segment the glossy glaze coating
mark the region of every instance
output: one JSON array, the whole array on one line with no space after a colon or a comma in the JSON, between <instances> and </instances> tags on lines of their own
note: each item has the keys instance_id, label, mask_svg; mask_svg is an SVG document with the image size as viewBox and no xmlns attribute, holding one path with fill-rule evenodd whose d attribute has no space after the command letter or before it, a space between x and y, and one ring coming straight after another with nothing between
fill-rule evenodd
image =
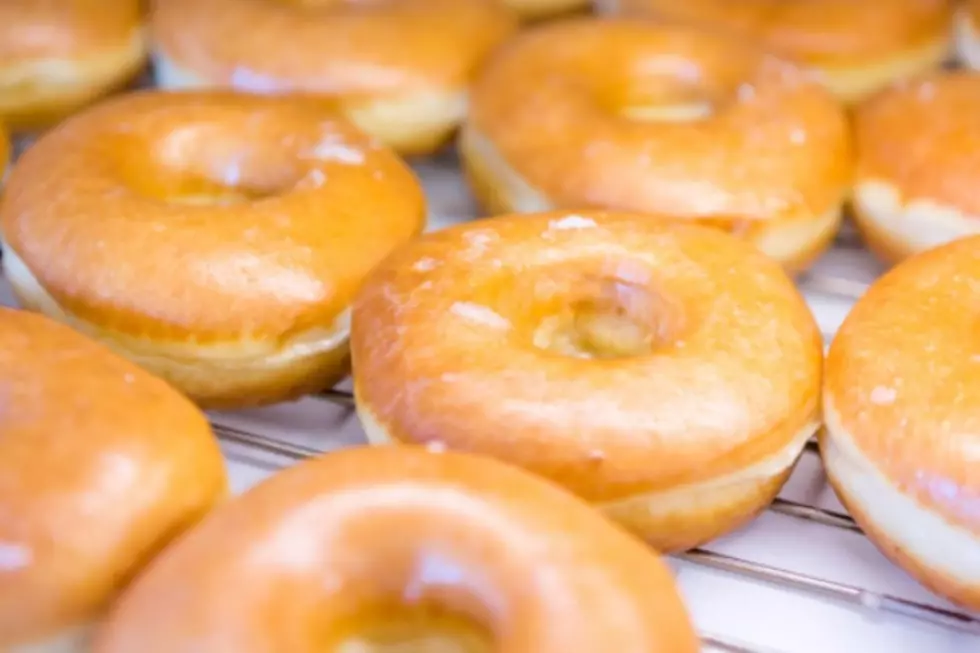
<instances>
[{"instance_id":1,"label":"glossy glaze coating","mask_svg":"<svg viewBox=\"0 0 980 653\"><path fill-rule=\"evenodd\" d=\"M980 173L980 74L958 71L933 74L893 87L860 106L854 115L858 160L854 199L859 225L874 248L886 260L898 260L913 253L980 230L980 198L975 189Z\"/></svg>"},{"instance_id":2,"label":"glossy glaze coating","mask_svg":"<svg viewBox=\"0 0 980 653\"><path fill-rule=\"evenodd\" d=\"M314 652L339 649L346 623L380 622L399 610L427 606L470 618L490 632L493 651L534 651L538 653L694 653L699 648L669 572L650 550L565 493L527 474L488 459L406 448L345 450L289 469L219 511L181 543L165 553L120 602L94 646L94 653L170 653L205 646L209 653Z\"/></svg>"},{"instance_id":3,"label":"glossy glaze coating","mask_svg":"<svg viewBox=\"0 0 980 653\"><path fill-rule=\"evenodd\" d=\"M925 199L980 217L980 195L976 191L976 181L980 176L980 74L959 71L933 74L895 87L877 96L859 108L854 117L859 158L858 178L882 180L894 185L904 199Z\"/></svg>"},{"instance_id":4,"label":"glossy glaze coating","mask_svg":"<svg viewBox=\"0 0 980 653\"><path fill-rule=\"evenodd\" d=\"M789 468L816 425L821 359L820 335L803 300L778 265L732 237L715 230L644 215L589 213L555 213L494 218L423 236L389 257L366 281L353 306L352 345L358 411L372 440L432 444L490 455L524 467L560 483L586 499L610 507L633 498L701 490L699 485L751 478L744 491L758 489ZM737 518L725 507L684 544L731 527L753 513L743 507ZM681 510L677 520L698 519L732 497L719 496ZM646 537L667 539L642 521L638 511L626 520ZM586 340L602 352L593 356L574 343ZM773 494L753 498L756 510Z\"/></svg>"},{"instance_id":5,"label":"glossy glaze coating","mask_svg":"<svg viewBox=\"0 0 980 653\"><path fill-rule=\"evenodd\" d=\"M4 0L0 5L0 119L17 128L33 128L57 119L128 80L141 68L145 55L140 0Z\"/></svg>"},{"instance_id":6,"label":"glossy glaze coating","mask_svg":"<svg viewBox=\"0 0 980 653\"><path fill-rule=\"evenodd\" d=\"M899 265L874 284L846 318L828 353L824 393L829 431L822 445L838 492L884 550L932 588L980 610L980 565L975 554L980 544L980 466L976 453L980 445L980 356L975 336L980 298L980 237L971 237L919 254ZM876 494L860 493L862 476L875 478L880 489ZM901 513L890 507L900 500L905 507Z\"/></svg>"},{"instance_id":7,"label":"glossy glaze coating","mask_svg":"<svg viewBox=\"0 0 980 653\"><path fill-rule=\"evenodd\" d=\"M739 41L683 27L667 27L641 21L581 19L530 30L505 47L489 65L474 88L471 113L465 129L463 153L480 189L480 168L487 168L488 148L528 186L544 197L552 208L596 207L715 219L734 232L821 223L830 214L829 225L786 256L792 259L831 236L851 172L851 154L846 114L829 93L798 70ZM705 105L705 116L681 120L635 117L632 113Z\"/></svg>"},{"instance_id":8,"label":"glossy glaze coating","mask_svg":"<svg viewBox=\"0 0 980 653\"><path fill-rule=\"evenodd\" d=\"M243 91L264 93L301 92L329 98L362 127L403 151L423 154L442 144L465 112L466 93L470 80L489 53L518 27L517 19L500 0L385 0L365 3L348 0L313 3L260 0L163 0L155 3L152 22L158 82L165 87L230 86Z\"/></svg>"},{"instance_id":9,"label":"glossy glaze coating","mask_svg":"<svg viewBox=\"0 0 980 653\"><path fill-rule=\"evenodd\" d=\"M736 3L725 0L610 0L619 13L701 23L760 39L769 47L785 55L806 63L831 65L851 63L869 58L888 56L933 40L948 31L953 3L946 0L794 0L740 0Z\"/></svg>"},{"instance_id":10,"label":"glossy glaze coating","mask_svg":"<svg viewBox=\"0 0 980 653\"><path fill-rule=\"evenodd\" d=\"M35 314L0 308L0 649L19 650L18 645L34 644L47 651L42 645L89 625L142 566L165 544L199 520L227 491L223 459L203 414L162 381L63 326Z\"/></svg>"},{"instance_id":11,"label":"glossy glaze coating","mask_svg":"<svg viewBox=\"0 0 980 653\"><path fill-rule=\"evenodd\" d=\"M184 387L179 376L164 369L165 358L174 365L237 358L285 369L345 344L340 322L362 278L390 250L423 229L424 205L421 188L409 168L390 152L320 105L298 100L227 94L142 92L109 101L79 115L42 137L21 159L9 179L0 213L0 233L16 260L7 273L23 303L87 329ZM268 381L285 392L314 372L293 367L298 376ZM190 392L195 396L236 402L218 389Z\"/></svg>"}]
</instances>

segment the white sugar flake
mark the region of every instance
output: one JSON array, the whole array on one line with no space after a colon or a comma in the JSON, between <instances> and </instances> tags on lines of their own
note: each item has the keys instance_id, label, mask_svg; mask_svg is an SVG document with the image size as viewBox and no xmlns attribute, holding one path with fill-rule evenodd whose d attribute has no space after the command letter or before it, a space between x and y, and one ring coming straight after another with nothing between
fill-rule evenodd
<instances>
[{"instance_id":1,"label":"white sugar flake","mask_svg":"<svg viewBox=\"0 0 980 653\"><path fill-rule=\"evenodd\" d=\"M469 302L455 302L450 309L452 313L469 321L492 328L499 329L508 329L512 326L509 321L490 308L482 305Z\"/></svg>"},{"instance_id":2,"label":"white sugar flake","mask_svg":"<svg viewBox=\"0 0 980 653\"><path fill-rule=\"evenodd\" d=\"M584 229L593 228L597 226L596 222L592 219L577 215L569 215L560 219L549 221L549 230L561 230Z\"/></svg>"},{"instance_id":3,"label":"white sugar flake","mask_svg":"<svg viewBox=\"0 0 980 653\"><path fill-rule=\"evenodd\" d=\"M880 405L890 405L895 401L897 394L896 390L893 388L882 386L876 386L870 394L870 399L872 403Z\"/></svg>"}]
</instances>

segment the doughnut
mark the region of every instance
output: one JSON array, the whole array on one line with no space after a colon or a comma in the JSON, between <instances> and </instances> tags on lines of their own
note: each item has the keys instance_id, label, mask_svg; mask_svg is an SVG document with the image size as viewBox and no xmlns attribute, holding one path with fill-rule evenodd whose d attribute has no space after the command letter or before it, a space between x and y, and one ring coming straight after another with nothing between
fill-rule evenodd
<instances>
[{"instance_id":1,"label":"doughnut","mask_svg":"<svg viewBox=\"0 0 980 653\"><path fill-rule=\"evenodd\" d=\"M22 305L74 326L161 376L206 408L231 408L273 403L322 389L347 375L349 304L364 275L393 248L422 230L425 218L424 199L416 177L398 157L314 101L214 92L141 92L109 100L75 116L43 135L21 158L8 180L0 213L6 275Z\"/></svg>"},{"instance_id":2,"label":"doughnut","mask_svg":"<svg viewBox=\"0 0 980 653\"><path fill-rule=\"evenodd\" d=\"M30 131L43 128L130 81L141 71L145 61L147 47L140 0L3 0L0 4L0 122L5 122L13 131Z\"/></svg>"},{"instance_id":3,"label":"doughnut","mask_svg":"<svg viewBox=\"0 0 980 653\"><path fill-rule=\"evenodd\" d=\"M202 413L165 383L64 326L39 315L0 307L0 534L0 650L12 653L82 651L93 627L120 589L158 550L200 520L228 492L222 454Z\"/></svg>"},{"instance_id":4,"label":"doughnut","mask_svg":"<svg viewBox=\"0 0 980 653\"><path fill-rule=\"evenodd\" d=\"M634 213L552 213L498 217L429 234L391 254L366 280L353 305L351 341L357 411L370 442L421 444L488 455L518 465L566 487L664 552L691 548L745 523L774 498L818 424L822 342L815 321L800 294L780 266L745 243L716 229Z\"/></svg>"},{"instance_id":5,"label":"doughnut","mask_svg":"<svg viewBox=\"0 0 980 653\"><path fill-rule=\"evenodd\" d=\"M525 20L536 20L553 17L559 15L575 12L589 8L591 0L503 0Z\"/></svg>"},{"instance_id":6,"label":"doughnut","mask_svg":"<svg viewBox=\"0 0 980 653\"><path fill-rule=\"evenodd\" d=\"M852 310L829 349L824 387L826 433L821 436L822 458L833 488L852 516L883 553L932 590L974 610L980 610L980 522L976 508L980 494L980 463L977 458L977 425L980 421L980 352L976 339L976 308L980 303L980 237L972 236L917 254L896 266L872 286Z\"/></svg>"},{"instance_id":7,"label":"doughnut","mask_svg":"<svg viewBox=\"0 0 980 653\"><path fill-rule=\"evenodd\" d=\"M632 16L645 16L704 26L751 38L765 47L809 67L838 97L847 102L855 102L899 79L918 74L941 65L950 51L951 2L946 0L596 0L605 13Z\"/></svg>"},{"instance_id":8,"label":"doughnut","mask_svg":"<svg viewBox=\"0 0 980 653\"><path fill-rule=\"evenodd\" d=\"M361 447L333 453L288 469L218 510L179 543L163 553L121 599L95 639L93 653L172 653L178 651L287 651L295 653L330 651L399 651L579 653L697 653L698 643L670 572L656 554L579 501L550 484L499 462L463 454L430 452L420 447L378 448Z\"/></svg>"},{"instance_id":9,"label":"doughnut","mask_svg":"<svg viewBox=\"0 0 980 653\"><path fill-rule=\"evenodd\" d=\"M980 0L963 0L956 15L955 26L955 39L956 51L959 61L967 67L974 69L980 69Z\"/></svg>"},{"instance_id":10,"label":"doughnut","mask_svg":"<svg viewBox=\"0 0 980 653\"><path fill-rule=\"evenodd\" d=\"M839 227L842 203L850 182L852 159L846 113L823 87L806 80L798 69L735 40L684 27L667 27L644 21L577 19L531 29L504 48L487 66L472 91L472 107L461 137L461 157L475 195L490 214L591 208L664 214L701 220L745 238L793 270L802 269L828 245Z\"/></svg>"},{"instance_id":11,"label":"doughnut","mask_svg":"<svg viewBox=\"0 0 980 653\"><path fill-rule=\"evenodd\" d=\"M980 145L980 75L964 71L933 74L892 87L857 108L854 121L858 163L852 200L855 221L870 248L885 262L895 262L919 251L980 231L980 197L975 192L980 166L975 154Z\"/></svg>"},{"instance_id":12,"label":"doughnut","mask_svg":"<svg viewBox=\"0 0 980 653\"><path fill-rule=\"evenodd\" d=\"M313 0L270 2L263 0L158 0L151 21L156 80L162 88L229 87L253 93L306 93L322 98L333 105L360 128L404 154L427 154L439 148L449 139L467 111L468 89L473 75L491 51L518 28L517 17L499 0L381 0L370 3L340 2L317 3Z\"/></svg>"}]
</instances>

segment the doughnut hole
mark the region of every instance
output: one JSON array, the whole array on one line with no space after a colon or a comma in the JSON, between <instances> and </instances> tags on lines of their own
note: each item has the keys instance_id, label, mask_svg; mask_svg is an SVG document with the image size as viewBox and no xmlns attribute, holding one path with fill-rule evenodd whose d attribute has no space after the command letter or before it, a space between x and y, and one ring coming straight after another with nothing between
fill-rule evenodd
<instances>
[{"instance_id":1,"label":"doughnut hole","mask_svg":"<svg viewBox=\"0 0 980 653\"><path fill-rule=\"evenodd\" d=\"M617 278L583 279L574 295L564 298L564 307L542 319L533 336L534 345L541 349L568 356L590 359L615 359L647 355L673 339L678 320L675 311L666 310L666 301L644 286Z\"/></svg>"},{"instance_id":2,"label":"doughnut hole","mask_svg":"<svg viewBox=\"0 0 980 653\"><path fill-rule=\"evenodd\" d=\"M495 650L492 633L473 618L452 612L436 604L426 604L410 608L403 605L379 605L369 614L356 617L335 628L335 634L327 637L328 646L324 649L336 653L491 653Z\"/></svg>"},{"instance_id":3,"label":"doughnut hole","mask_svg":"<svg viewBox=\"0 0 980 653\"><path fill-rule=\"evenodd\" d=\"M256 138L241 138L240 131L208 122L180 126L155 140L147 139L134 148L116 148L117 164L121 179L134 191L145 197L169 204L208 205L226 205L247 203L282 195L298 189L302 181L307 185L320 185L327 176L315 166L315 160L302 155L296 144L309 138L290 138L285 134ZM279 130L275 125L262 125L259 131ZM322 143L307 149L321 149Z\"/></svg>"}]
</instances>

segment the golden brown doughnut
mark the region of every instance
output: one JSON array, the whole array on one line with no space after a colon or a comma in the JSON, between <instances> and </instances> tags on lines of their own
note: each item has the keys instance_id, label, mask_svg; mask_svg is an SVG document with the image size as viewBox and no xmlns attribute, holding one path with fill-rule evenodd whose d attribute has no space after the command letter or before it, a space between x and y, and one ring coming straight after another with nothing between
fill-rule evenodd
<instances>
[{"instance_id":1,"label":"golden brown doughnut","mask_svg":"<svg viewBox=\"0 0 980 653\"><path fill-rule=\"evenodd\" d=\"M667 27L640 21L580 19L531 29L507 46L489 64L474 88L471 111L460 140L463 160L476 195L490 213L524 212L591 207L646 212L703 219L740 235L792 269L804 268L832 239L839 225L841 206L850 181L852 158L845 112L823 87L807 81L797 69L736 40L684 27Z\"/></svg>"},{"instance_id":2,"label":"golden brown doughnut","mask_svg":"<svg viewBox=\"0 0 980 653\"><path fill-rule=\"evenodd\" d=\"M370 441L426 444L488 455L527 468L572 490L664 551L688 548L732 530L752 517L774 498L818 423L822 343L813 318L796 288L776 263L719 230L632 214L554 213L499 217L431 233L398 250L371 274L354 302L351 342L358 413Z\"/></svg>"},{"instance_id":3,"label":"golden brown doughnut","mask_svg":"<svg viewBox=\"0 0 980 653\"><path fill-rule=\"evenodd\" d=\"M221 452L203 415L167 384L63 326L37 315L0 307L0 650L12 653L83 651L91 628L124 585L163 546L199 520L226 494L226 477Z\"/></svg>"},{"instance_id":4,"label":"golden brown doughnut","mask_svg":"<svg viewBox=\"0 0 980 653\"><path fill-rule=\"evenodd\" d=\"M165 88L224 86L257 93L303 92L331 100L353 123L405 154L423 154L435 150L447 140L466 113L468 89L472 76L488 54L517 28L517 19L500 0L378 0L369 4L348 1L319 3L309 0L270 2L266 0L158 0L151 20L158 85Z\"/></svg>"},{"instance_id":5,"label":"golden brown doughnut","mask_svg":"<svg viewBox=\"0 0 980 653\"><path fill-rule=\"evenodd\" d=\"M952 3L948 0L596 0L605 13L633 16L644 16L703 25L751 38L773 51L805 65L816 73L829 88L845 101L854 102L895 81L939 66L949 53Z\"/></svg>"},{"instance_id":6,"label":"golden brown doughnut","mask_svg":"<svg viewBox=\"0 0 980 653\"><path fill-rule=\"evenodd\" d=\"M870 247L885 261L894 262L919 251L980 231L980 196L977 192L980 164L976 154L980 149L980 74L960 71L935 74L898 85L878 95L857 109L855 119L858 166L852 200L856 221Z\"/></svg>"},{"instance_id":7,"label":"golden brown doughnut","mask_svg":"<svg viewBox=\"0 0 980 653\"><path fill-rule=\"evenodd\" d=\"M827 432L820 441L827 473L839 497L859 524L884 553L928 587L973 610L980 610L980 463L977 458L980 417L980 348L976 337L980 291L980 237L974 236L921 253L895 267L872 286L850 313L831 346L827 360L824 395Z\"/></svg>"},{"instance_id":8,"label":"golden brown doughnut","mask_svg":"<svg viewBox=\"0 0 980 653\"><path fill-rule=\"evenodd\" d=\"M8 180L0 215L7 276L23 305L62 320L102 341L166 379L206 407L235 407L279 401L323 388L347 374L348 305L364 275L395 246L421 231L424 221L423 193L411 170L392 153L317 104L295 99L213 93L142 92L111 100L74 117L40 138L22 157Z\"/></svg>"},{"instance_id":9,"label":"golden brown doughnut","mask_svg":"<svg viewBox=\"0 0 980 653\"><path fill-rule=\"evenodd\" d=\"M143 29L140 0L1 0L0 5L0 122L5 122L15 131L45 127L129 81L142 69L146 55L146 41Z\"/></svg>"},{"instance_id":10,"label":"golden brown doughnut","mask_svg":"<svg viewBox=\"0 0 980 653\"><path fill-rule=\"evenodd\" d=\"M222 508L178 544L164 553L121 599L95 642L93 653L171 653L180 652L239 653L406 650L413 651L575 653L695 653L699 647L668 568L650 550L569 495L532 476L492 460L410 447L375 449L365 447L333 453L289 469Z\"/></svg>"},{"instance_id":11,"label":"golden brown doughnut","mask_svg":"<svg viewBox=\"0 0 980 653\"><path fill-rule=\"evenodd\" d=\"M980 0L963 0L956 15L955 26L955 37L956 49L959 61L966 66L973 69L980 69Z\"/></svg>"}]
</instances>

